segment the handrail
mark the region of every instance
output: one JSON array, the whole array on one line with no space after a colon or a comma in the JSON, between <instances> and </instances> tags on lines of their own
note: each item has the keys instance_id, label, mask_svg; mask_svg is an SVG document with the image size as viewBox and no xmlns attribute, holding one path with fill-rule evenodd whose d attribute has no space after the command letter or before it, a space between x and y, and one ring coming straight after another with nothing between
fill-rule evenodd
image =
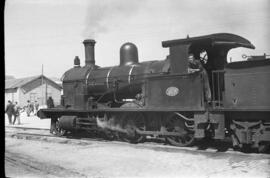
<instances>
[{"instance_id":1,"label":"handrail","mask_svg":"<svg viewBox=\"0 0 270 178\"><path fill-rule=\"evenodd\" d=\"M212 87L212 95L213 93L212 102L212 107L215 108L219 108L223 107L223 103L224 95L223 97L224 87L224 75L225 71L223 70L215 70L211 72L213 73L212 74L211 79L212 79L211 83Z\"/></svg>"}]
</instances>

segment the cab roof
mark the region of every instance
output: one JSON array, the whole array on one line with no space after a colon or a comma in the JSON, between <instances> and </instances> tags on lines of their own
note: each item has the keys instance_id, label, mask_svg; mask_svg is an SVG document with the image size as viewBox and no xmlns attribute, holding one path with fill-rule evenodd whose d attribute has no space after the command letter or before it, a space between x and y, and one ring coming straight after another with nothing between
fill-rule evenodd
<instances>
[{"instance_id":1,"label":"cab roof","mask_svg":"<svg viewBox=\"0 0 270 178\"><path fill-rule=\"evenodd\" d=\"M217 46L215 45L227 46L231 48L238 47L244 47L248 48L255 49L255 47L251 42L244 38L240 36L234 34L226 33L217 33L213 34L195 37L188 37L183 39L179 39L164 41L162 42L162 46L165 47L170 47L178 45L196 44L203 45L208 45Z\"/></svg>"}]
</instances>

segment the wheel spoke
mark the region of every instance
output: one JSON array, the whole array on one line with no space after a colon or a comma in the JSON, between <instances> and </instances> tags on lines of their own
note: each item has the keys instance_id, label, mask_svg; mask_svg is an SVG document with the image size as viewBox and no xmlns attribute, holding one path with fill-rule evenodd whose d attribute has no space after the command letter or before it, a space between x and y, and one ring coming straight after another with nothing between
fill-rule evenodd
<instances>
[{"instance_id":1,"label":"wheel spoke","mask_svg":"<svg viewBox=\"0 0 270 178\"><path fill-rule=\"evenodd\" d=\"M167 118L166 127L167 132L176 132L182 134L179 136L168 136L166 137L169 143L175 146L179 146L181 147L186 146L190 146L193 144L194 140L194 135L192 132L185 128L184 123L184 121L179 118L176 117L179 117L175 114L172 114Z\"/></svg>"},{"instance_id":2,"label":"wheel spoke","mask_svg":"<svg viewBox=\"0 0 270 178\"><path fill-rule=\"evenodd\" d=\"M122 128L128 132L126 133L120 133L119 131L119 136L121 140L132 143L135 143L142 142L145 137L136 132L136 130L146 131L146 126L144 118L144 115L140 113L123 113L118 119L118 120ZM122 105L121 108L138 108L142 107L135 103L126 103Z\"/></svg>"},{"instance_id":3,"label":"wheel spoke","mask_svg":"<svg viewBox=\"0 0 270 178\"><path fill-rule=\"evenodd\" d=\"M144 136L139 135L136 131L136 129L143 131L145 130L145 124L143 120L144 119L142 115L141 117L140 114L136 114L134 117L134 114L124 114L126 115L122 117L125 122L122 124L123 128L128 132L126 133L120 133L119 135L122 140L128 142L132 143L136 143L141 142L144 138Z\"/></svg>"}]
</instances>

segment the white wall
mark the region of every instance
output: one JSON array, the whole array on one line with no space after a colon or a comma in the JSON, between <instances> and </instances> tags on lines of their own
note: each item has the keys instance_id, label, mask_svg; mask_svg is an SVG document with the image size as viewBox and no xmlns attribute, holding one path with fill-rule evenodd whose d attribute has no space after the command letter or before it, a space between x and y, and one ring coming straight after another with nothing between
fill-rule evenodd
<instances>
[{"instance_id":1,"label":"white wall","mask_svg":"<svg viewBox=\"0 0 270 178\"><path fill-rule=\"evenodd\" d=\"M61 90L58 90L50 85L48 85L47 88L48 97L51 96L53 98L54 102L55 105L59 105L60 104L61 96Z\"/></svg>"},{"instance_id":2,"label":"white wall","mask_svg":"<svg viewBox=\"0 0 270 178\"><path fill-rule=\"evenodd\" d=\"M8 103L8 99L9 100L13 102L20 100L19 99L19 91L17 90L16 92L12 93L5 93L5 107Z\"/></svg>"},{"instance_id":3,"label":"white wall","mask_svg":"<svg viewBox=\"0 0 270 178\"><path fill-rule=\"evenodd\" d=\"M27 105L27 100L30 100L31 102L38 101L39 105L45 105L46 103L45 95L46 89L46 84L44 84L26 93L24 93L22 89L19 89L19 104L23 106ZM47 97L51 96L53 98L55 106L60 104L61 95L61 91L55 88L50 85L47 85Z\"/></svg>"}]
</instances>

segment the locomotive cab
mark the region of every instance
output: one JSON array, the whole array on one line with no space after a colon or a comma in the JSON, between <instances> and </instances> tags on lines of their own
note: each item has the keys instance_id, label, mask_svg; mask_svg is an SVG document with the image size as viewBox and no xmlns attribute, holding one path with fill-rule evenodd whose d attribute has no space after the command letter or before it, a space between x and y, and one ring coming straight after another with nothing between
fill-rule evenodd
<instances>
[{"instance_id":1,"label":"locomotive cab","mask_svg":"<svg viewBox=\"0 0 270 178\"><path fill-rule=\"evenodd\" d=\"M171 62L172 69L172 73L177 73L188 74L188 56L190 53L194 55L195 59L199 59L201 64L205 70L207 74L203 80L210 83L206 87L207 83L204 83L204 90L207 90L207 88L209 85L211 92L211 102L213 107L219 106L223 107L223 101L225 89L224 82L224 69L227 63L227 55L230 49L238 47L255 48L248 40L239 36L233 34L223 33L215 34L197 37L188 37L185 39L172 40L168 41L163 41L162 44L163 47L169 47ZM204 97L205 99L208 97Z\"/></svg>"}]
</instances>

